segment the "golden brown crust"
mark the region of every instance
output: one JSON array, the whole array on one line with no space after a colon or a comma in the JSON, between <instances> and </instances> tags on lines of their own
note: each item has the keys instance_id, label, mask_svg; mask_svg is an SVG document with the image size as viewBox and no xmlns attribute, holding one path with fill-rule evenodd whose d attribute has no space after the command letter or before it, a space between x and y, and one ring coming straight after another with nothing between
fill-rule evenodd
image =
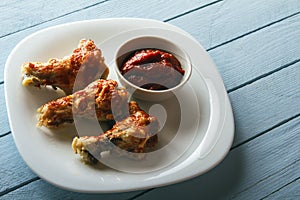
<instances>
[{"instance_id":1,"label":"golden brown crust","mask_svg":"<svg viewBox=\"0 0 300 200\"><path fill-rule=\"evenodd\" d=\"M37 110L38 114L38 126L44 126L50 128L54 128L59 126L65 123L72 123L74 120L74 116L81 118L93 119L97 116L97 120L102 121L118 119L123 118L124 112L123 110L127 107L128 101L128 94L125 89L121 88L117 88L117 82L113 80L106 80L100 79L95 81L90 84L83 90L78 91L71 95L57 99L58 100L51 101L43 105Z\"/></svg>"},{"instance_id":2,"label":"golden brown crust","mask_svg":"<svg viewBox=\"0 0 300 200\"><path fill-rule=\"evenodd\" d=\"M22 67L22 72L24 77L22 84L25 86L32 85L37 87L44 86L48 85L54 88L59 88L63 90L66 94L72 94L72 92L82 89L88 85L88 84L97 79L100 78L106 79L108 75L109 71L107 66L105 65L101 50L97 48L92 40L88 40L82 39L79 43L78 47L74 50L72 54L61 59L53 58L46 63L38 62L32 62L24 63Z\"/></svg>"},{"instance_id":3,"label":"golden brown crust","mask_svg":"<svg viewBox=\"0 0 300 200\"><path fill-rule=\"evenodd\" d=\"M80 154L84 162L91 163L95 163L95 159L96 160L101 158L101 153L105 151L110 151L113 155L124 156L136 159L141 159L145 156L146 148L153 148L158 143L157 137L157 133L159 129L159 124L156 118L151 116L144 111L140 110L132 109L136 111L126 118L116 123L111 129L107 131L103 134L98 136L88 136L78 137L74 138L72 145L73 150L76 154ZM130 105L136 106L138 105L134 102Z\"/></svg>"}]
</instances>

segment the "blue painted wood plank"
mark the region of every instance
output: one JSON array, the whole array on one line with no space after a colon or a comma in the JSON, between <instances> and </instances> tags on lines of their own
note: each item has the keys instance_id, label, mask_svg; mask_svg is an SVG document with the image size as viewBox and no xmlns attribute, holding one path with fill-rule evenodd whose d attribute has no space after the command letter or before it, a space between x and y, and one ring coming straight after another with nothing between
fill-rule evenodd
<instances>
[{"instance_id":1,"label":"blue painted wood plank","mask_svg":"<svg viewBox=\"0 0 300 200\"><path fill-rule=\"evenodd\" d=\"M4 86L2 83L0 86L0 111L1 109L0 114L0 136L9 132L10 130L8 119L6 108L6 105L4 95Z\"/></svg>"},{"instance_id":2,"label":"blue painted wood plank","mask_svg":"<svg viewBox=\"0 0 300 200\"><path fill-rule=\"evenodd\" d=\"M103 199L108 200L125 199L129 199L140 193L140 191L131 192L125 193L99 194L90 194L73 192L64 190L56 187L47 183L47 182L40 180L38 180L27 185L12 192L0 197L1 200L22 199L41 199L45 200L56 199L66 199L79 200L83 199L98 200Z\"/></svg>"},{"instance_id":3,"label":"blue painted wood plank","mask_svg":"<svg viewBox=\"0 0 300 200\"><path fill-rule=\"evenodd\" d=\"M286 186L277 191L270 195L265 198L267 200L281 199L288 200L293 200L300 199L300 177L297 178L299 179L297 179Z\"/></svg>"},{"instance_id":4,"label":"blue painted wood plank","mask_svg":"<svg viewBox=\"0 0 300 200\"><path fill-rule=\"evenodd\" d=\"M11 134L7 135L0 138L0 156L1 160L0 171L0 194L26 181L35 177L37 176L26 166L26 165L23 161L18 152L15 145Z\"/></svg>"},{"instance_id":5,"label":"blue painted wood plank","mask_svg":"<svg viewBox=\"0 0 300 200\"><path fill-rule=\"evenodd\" d=\"M78 1L74 0L68 1L64 1L54 0L46 2L47 1L37 1L25 0L19 1L8 0L0 2L0 37L4 37L6 35L12 34L16 32L27 28L56 18L61 17L84 8L99 4L99 2L103 2L103 0Z\"/></svg>"},{"instance_id":6,"label":"blue painted wood plank","mask_svg":"<svg viewBox=\"0 0 300 200\"><path fill-rule=\"evenodd\" d=\"M201 1L195 0L191 0L187 1L183 0L175 0L177 1L168 0L162 1L164 0L149 1L141 0L143 1L129 0L124 1L116 0L112 0L101 5L93 7L82 12L78 12L71 16L71 15L67 16L62 19L63 21L67 20L69 21L79 17L80 18L89 19L100 18L123 17L135 17L155 19L163 21L176 16L211 3L214 2L218 2L218 0L205 0Z\"/></svg>"},{"instance_id":7,"label":"blue painted wood plank","mask_svg":"<svg viewBox=\"0 0 300 200\"><path fill-rule=\"evenodd\" d=\"M300 78L300 62L299 62L289 67L281 70L242 88L229 94L233 109L235 121L235 134L234 145L237 145L260 134L279 123L289 118L300 114Z\"/></svg>"},{"instance_id":8,"label":"blue painted wood plank","mask_svg":"<svg viewBox=\"0 0 300 200\"><path fill-rule=\"evenodd\" d=\"M299 59L300 59L300 49L298 44L300 44L300 29L296 27L300 27L300 14L273 25L266 28L216 49L209 52L215 61L222 76L227 89L231 90L237 87L241 84L247 83L247 81L255 80L256 78L282 67Z\"/></svg>"},{"instance_id":9,"label":"blue painted wood plank","mask_svg":"<svg viewBox=\"0 0 300 200\"><path fill-rule=\"evenodd\" d=\"M260 199L277 190L299 176L300 170L300 151L299 147L300 135L299 133L300 129L300 116L284 125L273 130L231 151L225 160L219 165L211 171L201 176L185 182L169 186L158 188L141 196L136 200L158 199L160 198L177 200L178 199L240 199L244 200L251 199ZM292 194L298 193L295 188L291 188Z\"/></svg>"},{"instance_id":10,"label":"blue painted wood plank","mask_svg":"<svg viewBox=\"0 0 300 200\"><path fill-rule=\"evenodd\" d=\"M10 52L18 42L30 34L47 27L64 23L77 21L101 18L124 17L138 17L155 19L163 21L204 5L214 2L214 0L207 0L203 1L191 0L187 1L183 0L171 1L173 0L157 1L137 1L133 0L123 1L112 0L101 4L66 15L60 18L53 18L51 21L48 15L42 15L35 23L36 25L32 27L24 26L24 30L8 36L0 38L0 82L3 82L3 74L5 62ZM21 15L21 17L24 21L31 19L30 12L26 12ZM34 5L34 7L38 7L40 3L32 1L30 5ZM8 11L3 11L0 15L6 16ZM74 6L68 2L68 7L72 7ZM45 17L44 21L41 17ZM15 25L16 30L19 30ZM61 1L66 3L65 1Z\"/></svg>"},{"instance_id":11,"label":"blue painted wood plank","mask_svg":"<svg viewBox=\"0 0 300 200\"><path fill-rule=\"evenodd\" d=\"M247 33L250 33L255 30L282 19L295 13L300 12L300 4L299 0L288 0L284 1L278 0L231 0L229 1L223 1L213 5L205 9L193 12L171 21L170 23L180 27L185 30L186 30L200 42L201 42L206 49L209 49L230 40L241 36Z\"/></svg>"},{"instance_id":12,"label":"blue painted wood plank","mask_svg":"<svg viewBox=\"0 0 300 200\"><path fill-rule=\"evenodd\" d=\"M264 178L258 182L242 191L238 193L234 196L234 199L245 199L256 198L263 199L269 196L276 191L293 181L298 177L299 177L300 171L300 161L299 159L296 161L284 168L280 168L280 169L270 176ZM277 167L278 166L273 166L273 168ZM300 156L299 154L298 157ZM285 158L280 158L283 159ZM296 191L295 189L294 192Z\"/></svg>"}]
</instances>

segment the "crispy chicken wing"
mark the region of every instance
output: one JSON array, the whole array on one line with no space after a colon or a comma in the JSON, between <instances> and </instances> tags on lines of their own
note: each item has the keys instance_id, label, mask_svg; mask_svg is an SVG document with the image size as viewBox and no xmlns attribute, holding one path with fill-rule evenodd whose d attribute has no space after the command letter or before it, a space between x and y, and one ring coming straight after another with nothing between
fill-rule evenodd
<instances>
[{"instance_id":1,"label":"crispy chicken wing","mask_svg":"<svg viewBox=\"0 0 300 200\"><path fill-rule=\"evenodd\" d=\"M97 48L92 40L88 40L82 39L79 43L78 47L74 50L72 54L61 59L54 58L45 63L39 62L32 62L24 63L22 67L23 79L22 83L24 86L31 85L38 87L48 85L54 88L60 88L68 95L75 91L82 89L95 80L101 78L106 79L108 75L109 71L106 65L105 65L101 50Z\"/></svg>"},{"instance_id":2,"label":"crispy chicken wing","mask_svg":"<svg viewBox=\"0 0 300 200\"><path fill-rule=\"evenodd\" d=\"M80 155L83 161L87 163L97 163L101 157L101 153L107 151L115 155L128 157L136 159L140 159L144 158L145 154L147 148L152 148L158 143L157 133L159 129L159 124L156 118L151 116L144 111L139 108L135 102L130 102L129 104L130 116L122 120L117 122L111 129L102 134L98 136L91 136L75 137L72 143L72 147L75 153Z\"/></svg>"},{"instance_id":3,"label":"crispy chicken wing","mask_svg":"<svg viewBox=\"0 0 300 200\"><path fill-rule=\"evenodd\" d=\"M65 123L72 123L74 120L74 116L79 117L90 119L95 119L95 115L99 121L114 120L118 120L124 117L125 114L128 113L128 95L127 91L123 88L117 88L117 82L113 80L108 80L100 79L95 81L88 85L85 89L75 92L74 94L51 101L43 105L37 110L38 114L38 126L44 126L50 128L54 128L59 126Z\"/></svg>"}]
</instances>

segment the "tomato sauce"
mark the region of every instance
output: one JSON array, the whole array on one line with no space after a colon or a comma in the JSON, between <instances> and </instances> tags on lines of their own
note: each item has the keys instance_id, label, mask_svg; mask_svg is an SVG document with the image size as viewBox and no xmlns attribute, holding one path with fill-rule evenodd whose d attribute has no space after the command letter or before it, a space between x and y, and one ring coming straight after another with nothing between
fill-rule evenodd
<instances>
[{"instance_id":1,"label":"tomato sauce","mask_svg":"<svg viewBox=\"0 0 300 200\"><path fill-rule=\"evenodd\" d=\"M130 82L140 87L151 90L163 90L174 87L179 84L185 72L183 68L182 70L181 64L175 56L170 53L161 50L155 49L142 49L144 50L139 50L129 56L129 57L120 68L122 75Z\"/></svg>"}]
</instances>

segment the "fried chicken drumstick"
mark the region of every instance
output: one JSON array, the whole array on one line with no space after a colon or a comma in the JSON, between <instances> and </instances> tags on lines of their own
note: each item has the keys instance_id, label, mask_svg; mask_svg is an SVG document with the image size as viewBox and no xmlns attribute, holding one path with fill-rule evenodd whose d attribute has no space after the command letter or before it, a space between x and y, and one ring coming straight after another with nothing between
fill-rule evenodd
<instances>
[{"instance_id":1,"label":"fried chicken drumstick","mask_svg":"<svg viewBox=\"0 0 300 200\"><path fill-rule=\"evenodd\" d=\"M44 126L50 128L54 128L66 123L73 123L74 119L74 116L82 118L91 119L95 119L95 117L100 121L114 120L118 120L124 117L124 114L128 113L128 95L127 91L123 88L117 88L117 82L113 80L108 80L100 79L95 81L88 85L85 89L78 91L71 95L66 96L49 102L43 105L37 110L38 114L38 126Z\"/></svg>"},{"instance_id":2,"label":"fried chicken drumstick","mask_svg":"<svg viewBox=\"0 0 300 200\"><path fill-rule=\"evenodd\" d=\"M24 63L22 67L23 79L22 85L26 86L30 85L38 87L48 85L53 87L54 89L59 88L63 90L67 95L72 94L72 92L82 89L95 80L100 78L105 79L107 78L109 71L106 65L105 65L101 50L97 48L92 40L88 40L82 39L79 43L78 47L74 50L72 54L61 59L54 58L45 63L41 62L32 62Z\"/></svg>"},{"instance_id":3,"label":"fried chicken drumstick","mask_svg":"<svg viewBox=\"0 0 300 200\"><path fill-rule=\"evenodd\" d=\"M124 156L129 157L135 159L140 159L144 158L145 154L147 148L152 148L158 143L157 133L159 129L159 124L156 118L151 116L144 111L139 108L135 102L130 102L129 104L130 116L122 120L117 122L111 129L102 134L98 136L90 136L76 137L73 139L72 146L73 149L76 154L80 154L82 160L86 163L94 164L98 162L101 157L102 152L108 151L112 154L119 156Z\"/></svg>"}]
</instances>

